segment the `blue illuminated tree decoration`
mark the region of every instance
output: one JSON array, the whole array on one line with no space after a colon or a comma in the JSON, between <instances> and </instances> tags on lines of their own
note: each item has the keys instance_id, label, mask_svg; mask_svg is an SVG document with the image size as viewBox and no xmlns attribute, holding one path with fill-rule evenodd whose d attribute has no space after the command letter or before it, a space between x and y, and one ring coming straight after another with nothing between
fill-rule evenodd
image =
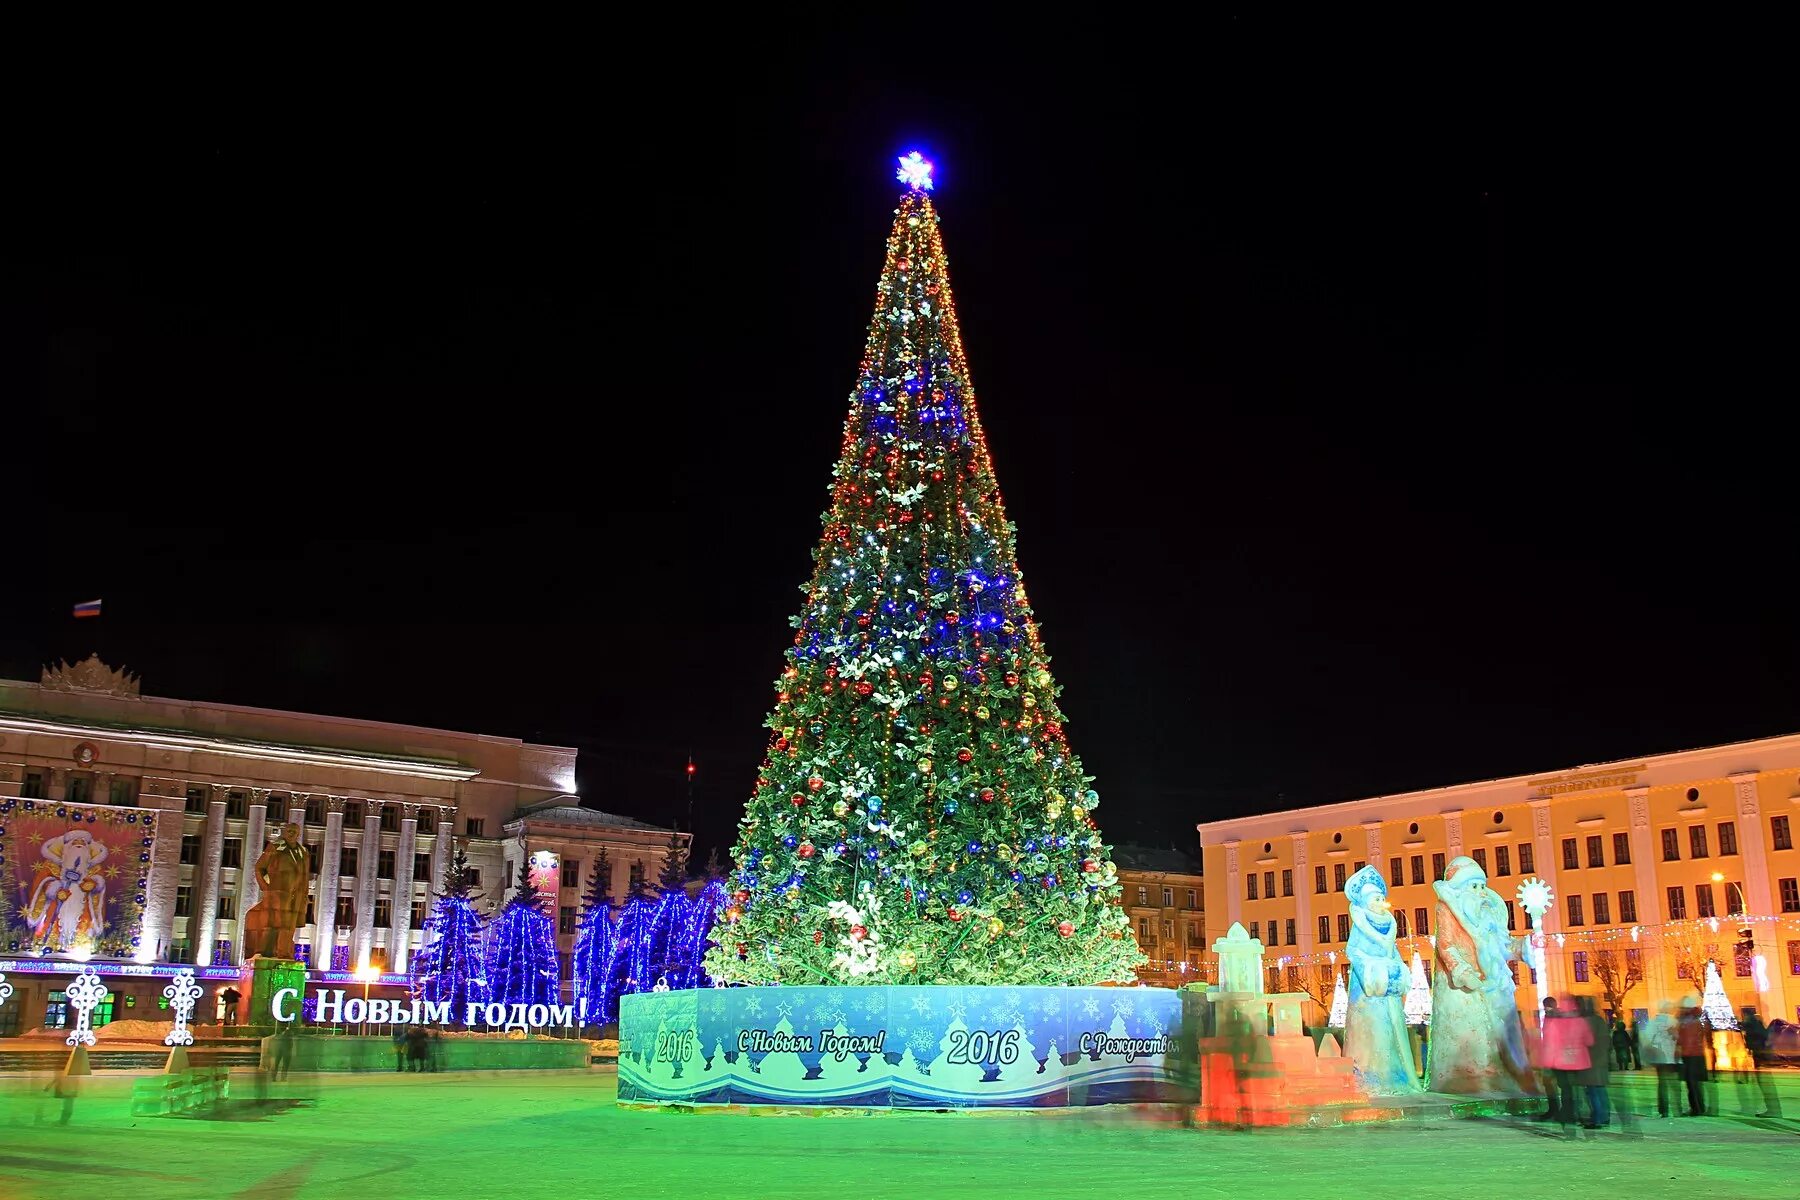
<instances>
[{"instance_id":1,"label":"blue illuminated tree decoration","mask_svg":"<svg viewBox=\"0 0 1800 1200\"><path fill-rule=\"evenodd\" d=\"M410 974L414 996L433 1005L448 1002L459 1018L468 1003L487 1003L489 994L481 949L482 923L470 898L471 877L464 849L459 845L445 874L443 885L424 926L424 946L412 961Z\"/></svg>"},{"instance_id":2,"label":"blue illuminated tree decoration","mask_svg":"<svg viewBox=\"0 0 1800 1200\"><path fill-rule=\"evenodd\" d=\"M680 986L671 972L680 973L684 965L679 960L679 949L689 921L691 906L686 890L687 874L686 870L687 850L678 831L672 831L658 878L659 895L653 918L650 949L651 986L664 977L671 988Z\"/></svg>"},{"instance_id":3,"label":"blue illuminated tree decoration","mask_svg":"<svg viewBox=\"0 0 1800 1200\"><path fill-rule=\"evenodd\" d=\"M603 848L597 852L583 899L583 909L573 953L572 980L578 1019L581 1024L607 1024L617 1019L616 999L607 983L615 937L613 904L610 892L610 859Z\"/></svg>"},{"instance_id":4,"label":"blue illuminated tree decoration","mask_svg":"<svg viewBox=\"0 0 1800 1200\"><path fill-rule=\"evenodd\" d=\"M542 899L531 880L529 862L521 862L517 890L493 920L489 935L486 974L492 1002L509 1006L557 1003L559 996L558 958L553 921L542 907Z\"/></svg>"}]
</instances>

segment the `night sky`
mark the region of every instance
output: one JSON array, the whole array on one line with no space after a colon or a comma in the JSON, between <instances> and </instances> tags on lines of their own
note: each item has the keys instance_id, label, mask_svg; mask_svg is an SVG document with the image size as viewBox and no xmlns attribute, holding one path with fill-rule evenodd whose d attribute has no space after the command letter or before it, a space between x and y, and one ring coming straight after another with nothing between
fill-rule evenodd
<instances>
[{"instance_id":1,"label":"night sky","mask_svg":"<svg viewBox=\"0 0 1800 1200\"><path fill-rule=\"evenodd\" d=\"M939 163L937 199L984 422L1077 749L1098 781L1101 825L1116 840L1191 840L1195 821L1800 730L1793 384L1773 359L1789 342L1771 192L1747 177L1750 102L1663 57L1599 42L1476 60L1471 30L1339 36L1223 18L1187 30L1070 31L1066 43L1026 47L1011 30L945 29L929 50L865 40L857 54L794 28L779 51L608 50L612 65L444 62L412 81L375 62L295 86L191 86L177 104L140 91L101 122L56 109L11 159L13 224L0 255L0 359L6 504L0 674L34 679L42 663L98 650L161 695L449 727L578 746L586 800L641 819L686 821L688 754L700 851L729 839L765 744L764 718L806 579L897 191L892 156L917 146ZM106 616L76 623L69 606L98 596Z\"/></svg>"}]
</instances>

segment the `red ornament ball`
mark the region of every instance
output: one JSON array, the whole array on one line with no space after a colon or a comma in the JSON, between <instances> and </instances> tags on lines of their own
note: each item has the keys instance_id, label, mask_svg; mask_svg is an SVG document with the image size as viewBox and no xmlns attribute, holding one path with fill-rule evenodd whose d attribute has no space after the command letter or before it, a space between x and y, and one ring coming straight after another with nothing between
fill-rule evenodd
<instances>
[{"instance_id":1,"label":"red ornament ball","mask_svg":"<svg viewBox=\"0 0 1800 1200\"><path fill-rule=\"evenodd\" d=\"M1010 687L1017 686L1019 676L1013 672L1009 672L1004 675L1004 681L1006 685Z\"/></svg>"},{"instance_id":2,"label":"red ornament ball","mask_svg":"<svg viewBox=\"0 0 1800 1200\"><path fill-rule=\"evenodd\" d=\"M775 748L779 751L785 751L788 747L788 739L785 737L779 737L775 743Z\"/></svg>"},{"instance_id":3,"label":"red ornament ball","mask_svg":"<svg viewBox=\"0 0 1800 1200\"><path fill-rule=\"evenodd\" d=\"M947 910L947 915L952 922L960 922L963 918L963 914L953 908Z\"/></svg>"},{"instance_id":4,"label":"red ornament ball","mask_svg":"<svg viewBox=\"0 0 1800 1200\"><path fill-rule=\"evenodd\" d=\"M992 803L995 798L995 792L991 789L982 789L979 794L981 801L985 803Z\"/></svg>"},{"instance_id":5,"label":"red ornament ball","mask_svg":"<svg viewBox=\"0 0 1800 1200\"><path fill-rule=\"evenodd\" d=\"M809 841L803 841L798 848L798 853L801 858L808 859L814 855L815 851L814 845Z\"/></svg>"},{"instance_id":6,"label":"red ornament ball","mask_svg":"<svg viewBox=\"0 0 1800 1200\"><path fill-rule=\"evenodd\" d=\"M1082 864L1082 870L1086 873L1092 873L1096 872L1100 869L1098 861L1093 860L1084 860Z\"/></svg>"},{"instance_id":7,"label":"red ornament ball","mask_svg":"<svg viewBox=\"0 0 1800 1200\"><path fill-rule=\"evenodd\" d=\"M956 757L960 763L967 763L971 761L973 756L972 750L966 748L962 748L957 751Z\"/></svg>"},{"instance_id":8,"label":"red ornament ball","mask_svg":"<svg viewBox=\"0 0 1800 1200\"><path fill-rule=\"evenodd\" d=\"M798 807L804 806L806 802L805 797L797 793L791 796L791 802L793 806Z\"/></svg>"},{"instance_id":9,"label":"red ornament ball","mask_svg":"<svg viewBox=\"0 0 1800 1200\"><path fill-rule=\"evenodd\" d=\"M945 619L947 624L954 625L959 623L960 618L957 612L953 611L945 615Z\"/></svg>"},{"instance_id":10,"label":"red ornament ball","mask_svg":"<svg viewBox=\"0 0 1800 1200\"><path fill-rule=\"evenodd\" d=\"M1060 923L1057 928L1058 932L1061 936L1066 938L1072 936L1075 926L1069 921L1065 920Z\"/></svg>"},{"instance_id":11,"label":"red ornament ball","mask_svg":"<svg viewBox=\"0 0 1800 1200\"><path fill-rule=\"evenodd\" d=\"M824 785L824 781L821 777L813 776L808 779L808 785L809 789L815 792L819 791Z\"/></svg>"},{"instance_id":12,"label":"red ornament ball","mask_svg":"<svg viewBox=\"0 0 1800 1200\"><path fill-rule=\"evenodd\" d=\"M815 945L821 944L823 940L824 935L822 931L815 931L814 938Z\"/></svg>"},{"instance_id":13,"label":"red ornament ball","mask_svg":"<svg viewBox=\"0 0 1800 1200\"><path fill-rule=\"evenodd\" d=\"M874 689L872 684L865 682L859 682L856 686L856 690L859 695L865 697L871 695Z\"/></svg>"},{"instance_id":14,"label":"red ornament ball","mask_svg":"<svg viewBox=\"0 0 1800 1200\"><path fill-rule=\"evenodd\" d=\"M861 940L867 937L868 931L866 927L860 924L851 926L849 933L851 937L856 940Z\"/></svg>"}]
</instances>

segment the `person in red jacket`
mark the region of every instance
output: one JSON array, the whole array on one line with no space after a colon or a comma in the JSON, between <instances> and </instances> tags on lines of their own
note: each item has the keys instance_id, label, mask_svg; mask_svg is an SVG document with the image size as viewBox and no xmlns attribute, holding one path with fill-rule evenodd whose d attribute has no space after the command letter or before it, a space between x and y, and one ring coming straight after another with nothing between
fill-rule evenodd
<instances>
[{"instance_id":1,"label":"person in red jacket","mask_svg":"<svg viewBox=\"0 0 1800 1200\"><path fill-rule=\"evenodd\" d=\"M1557 1110L1564 1128L1572 1130L1579 1116L1578 1085L1582 1075L1590 1069L1593 1032L1588 1022L1577 1012L1573 1003L1556 1006L1550 998L1546 998L1542 1054L1544 1062L1554 1070L1559 1084Z\"/></svg>"},{"instance_id":2,"label":"person in red jacket","mask_svg":"<svg viewBox=\"0 0 1800 1200\"><path fill-rule=\"evenodd\" d=\"M1706 1043L1707 1033L1697 998L1690 995L1683 998L1678 1017L1676 1032L1677 1052L1680 1059L1686 1090L1689 1111L1684 1115L1694 1117L1707 1115L1701 1086L1707 1079Z\"/></svg>"}]
</instances>

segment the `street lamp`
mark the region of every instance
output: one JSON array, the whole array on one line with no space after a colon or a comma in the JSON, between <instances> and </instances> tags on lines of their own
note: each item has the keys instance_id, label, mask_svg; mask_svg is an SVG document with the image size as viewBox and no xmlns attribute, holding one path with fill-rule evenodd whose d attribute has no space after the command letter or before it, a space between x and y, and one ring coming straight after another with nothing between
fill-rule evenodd
<instances>
[{"instance_id":1,"label":"street lamp","mask_svg":"<svg viewBox=\"0 0 1800 1200\"><path fill-rule=\"evenodd\" d=\"M370 984L379 978L380 972L370 964L365 964L357 968L354 976L363 983L363 997L364 1003L362 1029L362 1034L367 1035L367 1022L369 991Z\"/></svg>"}]
</instances>

